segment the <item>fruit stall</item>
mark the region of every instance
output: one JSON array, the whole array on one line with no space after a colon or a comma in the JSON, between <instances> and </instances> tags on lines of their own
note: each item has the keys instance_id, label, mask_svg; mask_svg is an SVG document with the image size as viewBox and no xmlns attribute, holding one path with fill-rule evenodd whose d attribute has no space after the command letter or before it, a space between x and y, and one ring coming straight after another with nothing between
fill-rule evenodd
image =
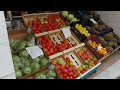
<instances>
[{"instance_id":1,"label":"fruit stall","mask_svg":"<svg viewBox=\"0 0 120 90\"><path fill-rule=\"evenodd\" d=\"M101 20L99 15L94 11L62 11L58 12L41 13L27 14L23 14L22 19L27 29L23 30L18 30L8 31L8 35L9 39L13 62L16 76L17 79L84 79L88 76L90 75L97 70L102 63L102 60L104 60L113 53L120 48L120 38L114 32L114 30Z\"/></svg>"}]
</instances>

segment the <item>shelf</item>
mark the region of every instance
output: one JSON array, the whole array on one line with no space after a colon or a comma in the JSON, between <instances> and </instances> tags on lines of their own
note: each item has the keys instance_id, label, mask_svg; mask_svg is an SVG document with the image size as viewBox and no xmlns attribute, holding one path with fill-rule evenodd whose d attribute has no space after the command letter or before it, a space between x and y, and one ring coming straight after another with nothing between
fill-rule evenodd
<instances>
[{"instance_id":1,"label":"shelf","mask_svg":"<svg viewBox=\"0 0 120 90\"><path fill-rule=\"evenodd\" d=\"M109 54L108 54L99 60L99 62L103 61L104 59L108 57L120 48L120 46L118 46L114 51Z\"/></svg>"},{"instance_id":2,"label":"shelf","mask_svg":"<svg viewBox=\"0 0 120 90\"><path fill-rule=\"evenodd\" d=\"M22 16L14 16L11 18L15 19L18 18L22 18Z\"/></svg>"}]
</instances>

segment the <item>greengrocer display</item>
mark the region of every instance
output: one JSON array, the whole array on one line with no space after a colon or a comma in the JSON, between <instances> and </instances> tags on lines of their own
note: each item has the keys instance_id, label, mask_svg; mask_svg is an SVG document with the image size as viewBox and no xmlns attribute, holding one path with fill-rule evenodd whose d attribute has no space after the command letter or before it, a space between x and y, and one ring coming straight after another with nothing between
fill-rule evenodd
<instances>
[{"instance_id":1,"label":"greengrocer display","mask_svg":"<svg viewBox=\"0 0 120 90\"><path fill-rule=\"evenodd\" d=\"M102 21L101 20L99 15L94 11L61 11L59 12L47 13L43 13L29 14L23 15L23 19L25 23L28 28L28 30L20 31L23 33L13 33L11 37L9 35L11 51L17 80L18 79L70 79L83 79L90 75L92 73L97 70L101 63L100 61L106 56L109 56L116 48L119 49L120 42L120 38L112 31L114 30ZM31 57L26 49L28 47L36 46L37 45L42 50L44 54L39 56L38 57L34 59ZM69 36L70 37L66 37L66 35L63 31L63 29L65 29L67 34L68 30L70 31ZM31 32L26 33L28 32L26 31L31 30ZM66 30L66 27L70 27L69 29L67 28Z\"/></svg>"}]
</instances>

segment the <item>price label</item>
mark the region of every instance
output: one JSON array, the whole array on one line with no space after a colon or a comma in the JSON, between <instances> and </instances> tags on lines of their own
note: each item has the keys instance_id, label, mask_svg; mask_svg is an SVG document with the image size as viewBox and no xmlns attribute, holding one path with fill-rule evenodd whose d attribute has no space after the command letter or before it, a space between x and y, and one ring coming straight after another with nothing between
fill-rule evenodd
<instances>
[{"instance_id":1,"label":"price label","mask_svg":"<svg viewBox=\"0 0 120 90\"><path fill-rule=\"evenodd\" d=\"M62 30L62 31L66 39L67 38L71 36L71 34L70 27L65 27L60 29Z\"/></svg>"},{"instance_id":2,"label":"price label","mask_svg":"<svg viewBox=\"0 0 120 90\"><path fill-rule=\"evenodd\" d=\"M29 54L32 58L33 59L34 59L44 54L43 51L38 47L40 46L33 46L31 47L27 47L26 49Z\"/></svg>"},{"instance_id":3,"label":"price label","mask_svg":"<svg viewBox=\"0 0 120 90\"><path fill-rule=\"evenodd\" d=\"M94 24L98 24L94 19L90 19Z\"/></svg>"},{"instance_id":4,"label":"price label","mask_svg":"<svg viewBox=\"0 0 120 90\"><path fill-rule=\"evenodd\" d=\"M27 29L27 33L31 34L32 30L30 27Z\"/></svg>"}]
</instances>

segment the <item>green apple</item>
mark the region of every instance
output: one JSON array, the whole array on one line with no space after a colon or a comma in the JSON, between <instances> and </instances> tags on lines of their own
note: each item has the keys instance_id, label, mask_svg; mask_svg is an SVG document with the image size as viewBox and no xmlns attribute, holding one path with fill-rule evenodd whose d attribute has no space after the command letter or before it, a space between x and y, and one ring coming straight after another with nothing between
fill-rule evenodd
<instances>
[{"instance_id":1,"label":"green apple","mask_svg":"<svg viewBox=\"0 0 120 90\"><path fill-rule=\"evenodd\" d=\"M89 62L86 60L83 62L88 65L89 65Z\"/></svg>"},{"instance_id":2,"label":"green apple","mask_svg":"<svg viewBox=\"0 0 120 90\"><path fill-rule=\"evenodd\" d=\"M64 64L64 61L60 59L58 59L57 62L57 64L62 65Z\"/></svg>"},{"instance_id":3,"label":"green apple","mask_svg":"<svg viewBox=\"0 0 120 90\"><path fill-rule=\"evenodd\" d=\"M57 21L55 22L60 22L61 19L59 18L55 20Z\"/></svg>"},{"instance_id":4,"label":"green apple","mask_svg":"<svg viewBox=\"0 0 120 90\"><path fill-rule=\"evenodd\" d=\"M75 65L74 64L71 60L69 64L71 65L69 66L71 66Z\"/></svg>"},{"instance_id":5,"label":"green apple","mask_svg":"<svg viewBox=\"0 0 120 90\"><path fill-rule=\"evenodd\" d=\"M39 18L39 19L41 22L44 21L44 18Z\"/></svg>"},{"instance_id":6,"label":"green apple","mask_svg":"<svg viewBox=\"0 0 120 90\"><path fill-rule=\"evenodd\" d=\"M89 66L89 69L93 68L91 67L93 66Z\"/></svg>"},{"instance_id":7,"label":"green apple","mask_svg":"<svg viewBox=\"0 0 120 90\"><path fill-rule=\"evenodd\" d=\"M85 67L87 66L83 65L81 66L83 70L87 68Z\"/></svg>"}]
</instances>

